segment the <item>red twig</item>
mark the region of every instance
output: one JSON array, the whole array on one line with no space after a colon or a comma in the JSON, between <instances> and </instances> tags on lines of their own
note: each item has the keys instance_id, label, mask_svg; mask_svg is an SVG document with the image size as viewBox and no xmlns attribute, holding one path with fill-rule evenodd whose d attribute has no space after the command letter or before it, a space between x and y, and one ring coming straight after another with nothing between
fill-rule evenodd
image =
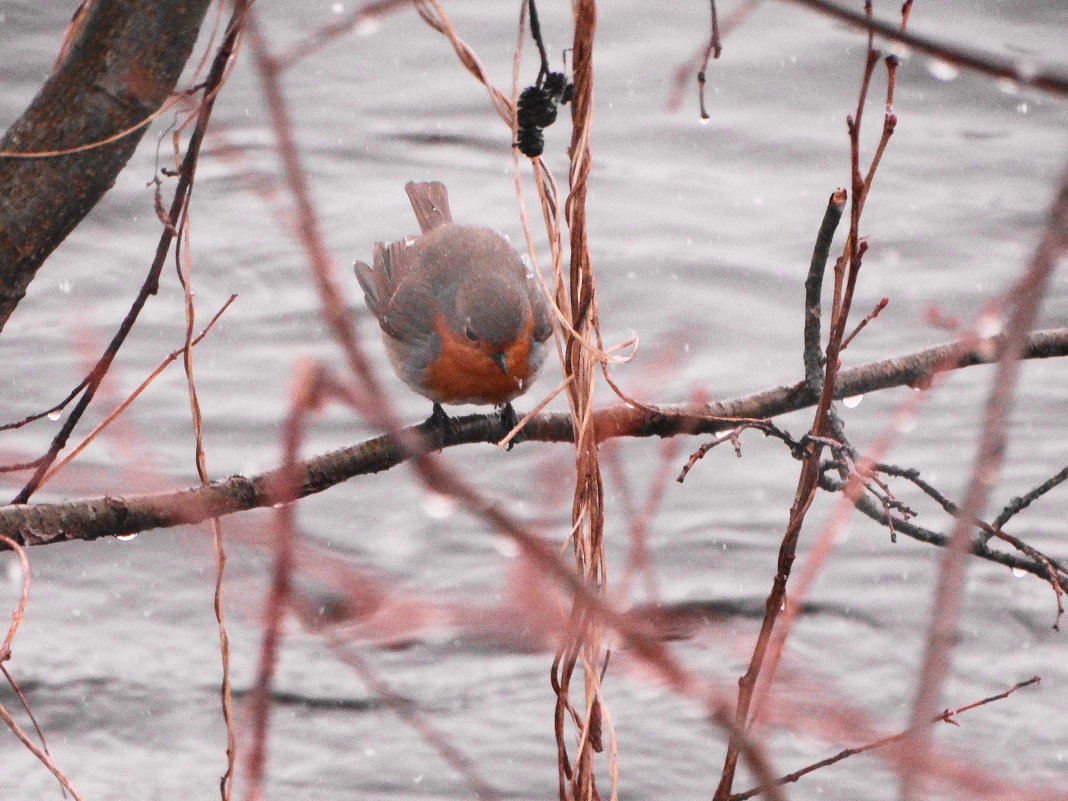
<instances>
[{"instance_id":1,"label":"red twig","mask_svg":"<svg viewBox=\"0 0 1068 801\"><path fill-rule=\"evenodd\" d=\"M777 779L776 784L780 785L795 782L804 776L817 770L831 765L848 758L907 739L917 732L918 728L910 728L893 735L885 737L861 746L845 749L834 755L814 763ZM927 725L932 725L941 722L958 725L954 719L958 715L964 712L995 701L1004 699L1018 690L1037 683L1041 680L1037 675L1025 681L1019 682L1003 692L965 705L953 710L946 710L933 717ZM767 791L767 787L761 786L744 792L732 794L729 801L745 801Z\"/></svg>"},{"instance_id":2,"label":"red twig","mask_svg":"<svg viewBox=\"0 0 1068 801\"><path fill-rule=\"evenodd\" d=\"M270 694L282 636L282 625L288 602L296 552L296 526L294 505L289 502L276 510L272 527L274 555L271 583L263 606L264 614L263 633L256 679L249 693L251 743L246 760L247 800L256 801L262 799L270 714ZM299 484L301 477L298 460L305 418L321 405L326 389L326 378L322 370L310 361L300 361L295 367L291 385L291 397L283 434L283 457L277 481L291 490Z\"/></svg>"},{"instance_id":3,"label":"red twig","mask_svg":"<svg viewBox=\"0 0 1068 801\"><path fill-rule=\"evenodd\" d=\"M866 246L858 235L866 192L877 166L874 159L866 179L860 174L860 130L869 86L878 57L870 33L856 108L847 121L850 146L851 200L850 227L843 254L835 263L831 322L825 359L823 381L811 428L806 457L803 461L787 526L781 541L773 584L766 599L764 616L747 670L740 679L735 717L735 731L745 731L750 723L750 712L765 663L777 664L784 639L774 637L776 623L785 605L787 584L790 576L802 527L819 484L822 446L818 438L832 434L831 404L840 366L840 356L856 284ZM736 735L732 734L713 801L725 801L730 797L738 756ZM866 12L870 17L871 3L866 2Z\"/></svg>"},{"instance_id":4,"label":"red twig","mask_svg":"<svg viewBox=\"0 0 1068 801\"><path fill-rule=\"evenodd\" d=\"M889 303L889 298L884 297L875 306L844 340L841 349L845 350L856 336L866 327L868 323L875 319Z\"/></svg>"},{"instance_id":5,"label":"red twig","mask_svg":"<svg viewBox=\"0 0 1068 801\"><path fill-rule=\"evenodd\" d=\"M266 43L260 34L254 18L250 16L249 32L252 44L252 54L262 82L268 112L285 173L286 183L294 202L294 215L297 238L305 252L321 302L320 313L344 355L352 375L357 378L366 395L359 411L368 419L390 430L398 427L387 403L377 375L360 346L359 339L336 279L337 270L323 239L307 176L299 152L280 82L282 66L268 51Z\"/></svg>"},{"instance_id":6,"label":"red twig","mask_svg":"<svg viewBox=\"0 0 1068 801\"><path fill-rule=\"evenodd\" d=\"M1061 96L1068 95L1068 74L1014 58L1006 58L904 30L911 8L911 2L906 2L902 9L902 25L874 20L869 13L863 13L823 0L787 0L815 10L859 28L893 41L897 41L917 51L994 78L1011 80L1015 83Z\"/></svg>"},{"instance_id":7,"label":"red twig","mask_svg":"<svg viewBox=\"0 0 1068 801\"><path fill-rule=\"evenodd\" d=\"M31 710L24 694L9 672L4 664L11 657L11 645L24 615L28 600L31 581L29 563L23 547L13 539L0 532L0 541L16 553L22 572L22 583L20 596L12 615L12 620L0 646L0 671L12 688L30 719L41 742L41 747L37 746L4 707L0 704L0 718L9 728L18 740L56 777L64 791L69 791L76 801L83 801L64 774L57 767L51 757L44 734Z\"/></svg>"},{"instance_id":8,"label":"red twig","mask_svg":"<svg viewBox=\"0 0 1068 801\"><path fill-rule=\"evenodd\" d=\"M672 83L668 98L665 103L665 111L676 112L681 105L685 90L695 72L702 72L707 64L708 53L715 53L715 44L710 40L709 44L699 49L693 56L675 68L672 78ZM735 6L723 22L716 21L718 32L715 36L719 43L745 20L759 4L760 0L744 0Z\"/></svg>"}]
</instances>

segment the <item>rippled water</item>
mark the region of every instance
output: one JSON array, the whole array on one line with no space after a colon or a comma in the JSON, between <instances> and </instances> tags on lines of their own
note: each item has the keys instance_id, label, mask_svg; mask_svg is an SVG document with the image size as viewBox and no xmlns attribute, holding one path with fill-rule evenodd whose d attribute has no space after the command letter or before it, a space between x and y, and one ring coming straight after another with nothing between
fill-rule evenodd
<instances>
[{"instance_id":1,"label":"rippled water","mask_svg":"<svg viewBox=\"0 0 1068 801\"><path fill-rule=\"evenodd\" d=\"M845 116L854 106L864 41L855 33L789 5L765 2L731 36L710 74L711 125L697 125L695 90L687 86L683 111L665 112L674 67L704 45L705 3L602 3L596 47L596 108L589 204L590 235L606 341L641 335L640 355L614 375L643 400L683 401L696 389L723 398L798 379L803 276L827 195L849 179ZM213 797L224 760L207 530L190 528L32 551L34 585L10 665L30 699L59 765L88 799ZM900 70L896 104L899 125L868 204L864 229L871 243L858 293L858 314L886 295L891 305L847 352L850 365L946 340L924 317L930 307L968 319L1027 263L1065 158L1066 102L1015 90L911 55ZM430 409L392 377L347 265L369 257L371 242L412 232L403 182L436 177L450 186L454 215L520 236L513 196L508 135L442 38L407 11L341 40L286 72L285 88L328 245L346 279L347 296L405 420L420 420ZM547 798L556 791L548 653L507 641L491 611L514 586L515 558L482 523L427 496L404 468L346 483L299 505L305 540L352 565L408 597L485 610L488 634L432 624L401 647L352 646L510 798ZM211 475L257 472L276 464L291 367L303 355L336 362L303 258L286 229L286 200L278 190L280 172L255 73L244 55L218 101L215 133L201 162L193 212L193 278L202 323L235 291L240 298L196 352ZM743 458L714 451L682 486L671 483L648 539L663 599L705 612L673 650L688 667L730 688L743 667L770 580L797 470L781 447L747 436ZM854 518L796 630L784 683L794 695L834 699L892 731L907 721L940 553ZM0 337L0 395L7 420L50 406L79 380L133 299L159 236L148 183L163 125L157 124L103 203L50 259ZM962 728L937 732L940 744L1009 781L1056 784L1068 778L1068 725L1060 713L1068 704L1064 635L1051 631L1055 607L1049 587L996 566L974 563L946 706L962 705L1039 673L1043 684L961 717ZM315 634L292 629L279 666L270 766L271 798L458 798L471 794L453 771ZM709 798L722 761L723 739L694 706L651 683L624 650L614 658L606 696L619 737L621 798ZM37 500L189 486L195 481L186 387L174 366L136 402L113 434L92 447ZM484 446L454 450L446 459L483 489L562 540L570 508L568 446L528 444L506 454ZM1068 9L1055 3L916 4L912 29L1023 59L1063 57ZM990 370L977 367L950 378L890 454L955 496L967 478ZM997 505L1065 465L1068 385L1062 363L1027 365ZM0 3L0 125L14 119L46 76L71 4ZM181 296L170 266L82 433L182 341ZM249 687L255 667L265 564L259 551L235 544L228 591L236 689ZM453 22L501 87L510 81L517 4L449 2ZM622 570L629 512L645 500L661 443L635 440L614 447L630 482L609 485L610 576ZM792 785L790 798L894 798L894 781L879 762L863 756ZM264 2L259 11L276 48L329 21L351 4ZM0 752L0 800L58 793L52 777L6 734ZM1012 532L1063 559L1067 496L1062 487L1017 519ZM805 723L772 739L772 758L784 773L858 742L848 734L826 743ZM304 453L320 453L374 433L344 411L331 410L311 426ZM869 397L843 415L858 447L870 443L907 389ZM0 440L5 462L42 452L56 424L44 421ZM539 6L553 54L566 44L568 4ZM1060 271L1043 311L1044 326L1068 322L1068 281ZM548 131L547 164L566 181L566 126ZM224 523L235 540L259 537L270 516L256 512ZM865 145L875 142L882 88L877 79ZM19 586L13 570L0 591L2 609L11 608ZM528 398L552 389L560 375L550 365ZM830 507L822 498L810 516L813 535ZM795 434L808 425L806 413L782 421ZM687 439L674 459L679 466L696 443ZM925 506L932 527L948 526Z\"/></svg>"}]
</instances>

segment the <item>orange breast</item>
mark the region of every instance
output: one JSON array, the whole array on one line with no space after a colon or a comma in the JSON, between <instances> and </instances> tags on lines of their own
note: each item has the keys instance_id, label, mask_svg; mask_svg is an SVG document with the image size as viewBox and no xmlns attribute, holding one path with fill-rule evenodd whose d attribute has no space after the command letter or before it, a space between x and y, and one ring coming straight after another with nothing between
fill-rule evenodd
<instances>
[{"instance_id":1,"label":"orange breast","mask_svg":"<svg viewBox=\"0 0 1068 801\"><path fill-rule=\"evenodd\" d=\"M461 335L456 335L445 325L443 315L437 314L434 320L435 329L441 339L440 352L423 373L423 384L430 398L439 403L465 403L501 405L526 391L529 374L530 335L534 321L529 319L520 338L503 349L508 372L503 373L487 352Z\"/></svg>"}]
</instances>

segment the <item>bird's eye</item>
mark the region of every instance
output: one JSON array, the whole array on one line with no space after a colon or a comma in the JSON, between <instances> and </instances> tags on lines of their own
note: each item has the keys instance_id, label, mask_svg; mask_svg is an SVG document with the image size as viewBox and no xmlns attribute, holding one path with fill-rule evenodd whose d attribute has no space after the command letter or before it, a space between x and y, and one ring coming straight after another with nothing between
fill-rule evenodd
<instances>
[{"instance_id":1,"label":"bird's eye","mask_svg":"<svg viewBox=\"0 0 1068 801\"><path fill-rule=\"evenodd\" d=\"M468 339L472 341L477 341L478 337L469 326L465 328L465 333Z\"/></svg>"}]
</instances>

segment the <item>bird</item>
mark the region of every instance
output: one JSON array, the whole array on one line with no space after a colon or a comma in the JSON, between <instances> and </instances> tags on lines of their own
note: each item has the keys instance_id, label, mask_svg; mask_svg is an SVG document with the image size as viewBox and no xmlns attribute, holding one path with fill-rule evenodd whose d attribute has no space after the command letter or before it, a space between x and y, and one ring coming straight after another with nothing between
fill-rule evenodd
<instances>
[{"instance_id":1,"label":"bird","mask_svg":"<svg viewBox=\"0 0 1068 801\"><path fill-rule=\"evenodd\" d=\"M500 406L504 424L511 429L517 420L510 402L527 390L545 358L545 344L553 332L550 306L534 275L505 237L490 228L453 222L447 189L440 181L406 183L405 189L422 233L389 244L378 242L373 245L372 266L356 260L354 270L368 309L378 321L392 367L405 384L434 403L430 420L444 426L450 422L441 404L471 404Z\"/></svg>"}]
</instances>

